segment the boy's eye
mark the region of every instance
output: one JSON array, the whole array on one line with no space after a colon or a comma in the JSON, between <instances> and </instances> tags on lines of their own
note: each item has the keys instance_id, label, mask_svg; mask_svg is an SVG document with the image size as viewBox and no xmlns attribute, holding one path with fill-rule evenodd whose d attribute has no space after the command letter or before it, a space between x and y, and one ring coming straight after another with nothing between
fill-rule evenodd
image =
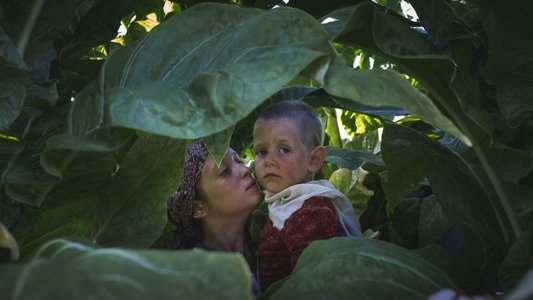
<instances>
[{"instance_id":1,"label":"boy's eye","mask_svg":"<svg viewBox=\"0 0 533 300\"><path fill-rule=\"evenodd\" d=\"M254 153L255 156L262 156L266 154L266 150L260 149L261 150L256 150Z\"/></svg>"},{"instance_id":2,"label":"boy's eye","mask_svg":"<svg viewBox=\"0 0 533 300\"><path fill-rule=\"evenodd\" d=\"M280 153L285 154L289 152L290 152L289 148L285 147L281 147L279 150Z\"/></svg>"}]
</instances>

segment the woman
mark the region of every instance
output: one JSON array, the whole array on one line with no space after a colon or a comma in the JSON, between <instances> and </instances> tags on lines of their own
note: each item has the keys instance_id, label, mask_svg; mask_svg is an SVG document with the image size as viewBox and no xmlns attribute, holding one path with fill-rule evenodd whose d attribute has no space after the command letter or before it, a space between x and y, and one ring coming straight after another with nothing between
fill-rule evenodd
<instances>
[{"instance_id":1,"label":"woman","mask_svg":"<svg viewBox=\"0 0 533 300\"><path fill-rule=\"evenodd\" d=\"M262 200L262 195L251 173L250 169L243 164L239 156L233 149L229 149L218 168L213 156L208 153L207 146L203 140L199 140L187 146L183 174L179 188L168 200L167 205L168 215L171 222L177 226L172 247L174 249L180 249L201 248L211 250L242 253L248 263L254 275L253 290L257 294L260 290L257 278L257 262L254 254L255 248L248 235L247 222L249 216Z\"/></svg>"}]
</instances>

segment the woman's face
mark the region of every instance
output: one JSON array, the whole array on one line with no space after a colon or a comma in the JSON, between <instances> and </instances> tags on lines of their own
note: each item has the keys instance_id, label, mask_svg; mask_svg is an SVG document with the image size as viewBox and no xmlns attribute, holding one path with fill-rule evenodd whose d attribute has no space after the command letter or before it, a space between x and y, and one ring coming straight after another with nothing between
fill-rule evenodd
<instances>
[{"instance_id":1,"label":"woman's face","mask_svg":"<svg viewBox=\"0 0 533 300\"><path fill-rule=\"evenodd\" d=\"M200 196L207 204L208 210L208 214L212 216L226 217L231 218L239 215L248 216L258 204L262 201L263 196L259 189L255 180L252 176L250 169L243 164L239 156L231 147L226 154L218 168L212 155L208 155L201 174L199 185Z\"/></svg>"}]
</instances>

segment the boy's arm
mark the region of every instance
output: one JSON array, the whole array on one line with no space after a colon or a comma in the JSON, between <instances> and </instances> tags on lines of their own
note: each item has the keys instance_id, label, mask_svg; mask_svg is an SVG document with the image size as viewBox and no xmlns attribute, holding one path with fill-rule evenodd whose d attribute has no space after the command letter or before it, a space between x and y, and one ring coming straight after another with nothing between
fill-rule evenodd
<instances>
[{"instance_id":1,"label":"boy's arm","mask_svg":"<svg viewBox=\"0 0 533 300\"><path fill-rule=\"evenodd\" d=\"M282 238L289 252L291 260L291 267L293 268L303 250L314 240L320 240L343 235L338 222L335 209L333 205L329 199L320 197L307 200L302 207L291 216L285 223L282 232Z\"/></svg>"}]
</instances>

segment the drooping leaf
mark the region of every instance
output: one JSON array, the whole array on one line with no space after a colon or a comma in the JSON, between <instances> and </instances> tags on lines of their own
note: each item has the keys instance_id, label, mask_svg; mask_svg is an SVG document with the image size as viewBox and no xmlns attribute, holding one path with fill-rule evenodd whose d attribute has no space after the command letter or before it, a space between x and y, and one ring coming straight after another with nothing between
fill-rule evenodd
<instances>
[{"instance_id":1,"label":"drooping leaf","mask_svg":"<svg viewBox=\"0 0 533 300\"><path fill-rule=\"evenodd\" d=\"M33 258L23 264L4 264L0 266L0 294L9 299L27 299L36 297L40 299L70 299L74 296L79 299L105 298L126 299L138 298L177 299L252 299L249 268L241 255L229 253L209 252L202 250L177 251L159 250L136 250L120 248L99 248L85 241L57 239L44 244L36 253Z\"/></svg>"},{"instance_id":2,"label":"drooping leaf","mask_svg":"<svg viewBox=\"0 0 533 300\"><path fill-rule=\"evenodd\" d=\"M365 238L352 238L340 237L327 240L315 241L308 246L301 255L293 272L268 299L293 299L297 298L314 299L332 298L339 299L352 299L356 298L377 299L425 299L434 292L445 287L454 288L455 284L440 270L420 256L411 251L387 242Z\"/></svg>"},{"instance_id":3,"label":"drooping leaf","mask_svg":"<svg viewBox=\"0 0 533 300\"><path fill-rule=\"evenodd\" d=\"M440 128L459 138L465 143L469 145L471 144L468 137L463 134L453 123L449 118L442 114L429 98L412 87L402 76L395 72L388 70L361 70L356 72L345 68L337 69L333 64L328 70L326 77L325 89L331 94L338 97L348 99L368 105L377 106L386 106L401 107ZM383 85L386 81L387 85Z\"/></svg>"}]
</instances>

